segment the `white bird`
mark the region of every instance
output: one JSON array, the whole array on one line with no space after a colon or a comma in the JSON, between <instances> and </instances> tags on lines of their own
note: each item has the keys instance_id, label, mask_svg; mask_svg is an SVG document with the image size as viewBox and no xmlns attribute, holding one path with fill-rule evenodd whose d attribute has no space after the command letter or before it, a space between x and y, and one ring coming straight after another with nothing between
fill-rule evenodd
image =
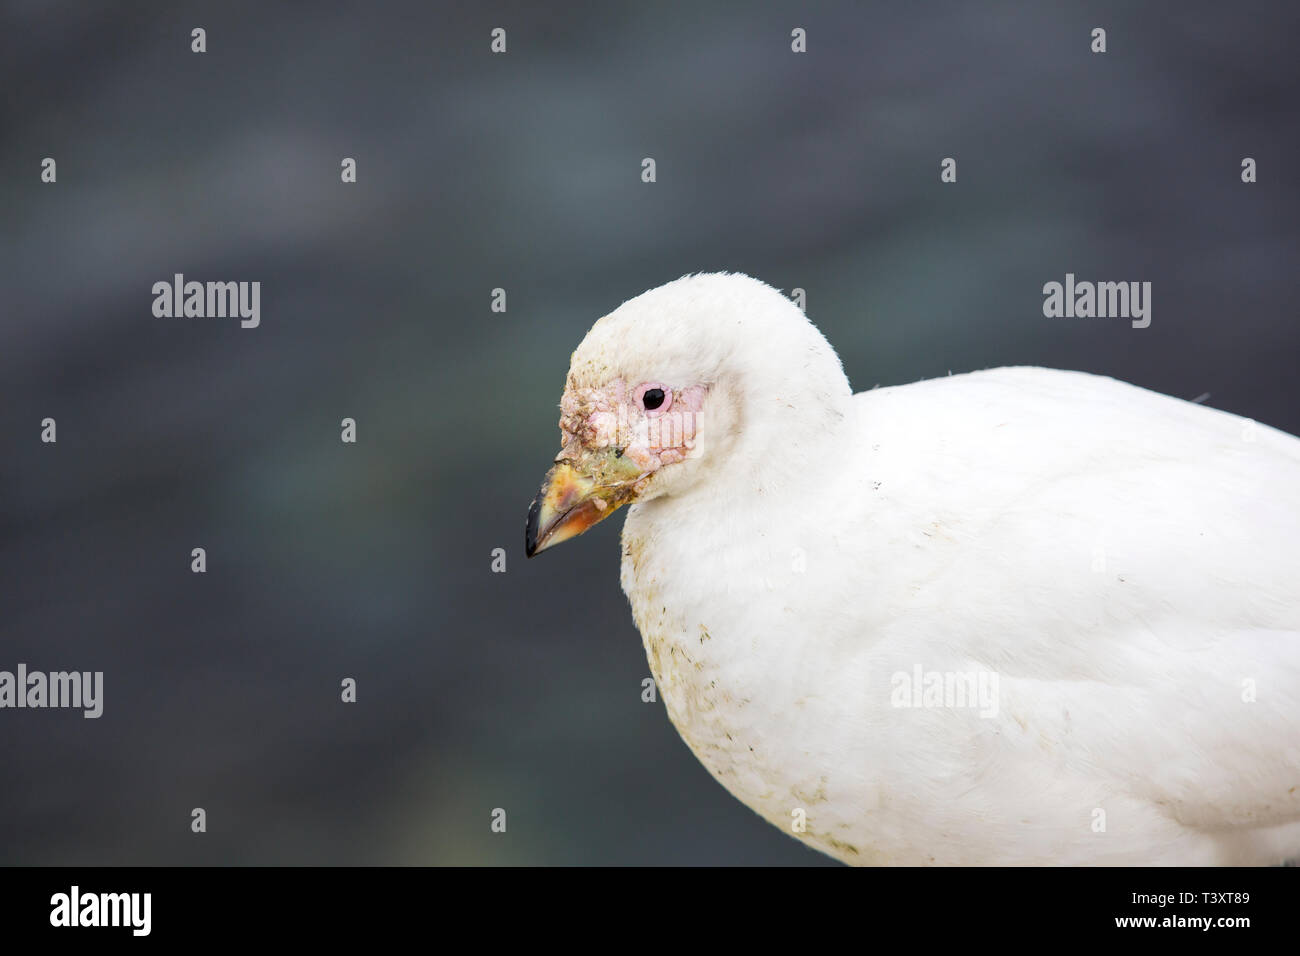
<instances>
[{"instance_id":1,"label":"white bird","mask_svg":"<svg viewBox=\"0 0 1300 956\"><path fill-rule=\"evenodd\" d=\"M530 557L631 503L622 537L622 581L668 716L698 759L734 795L777 827L843 862L855 864L1263 864L1300 856L1300 439L1240 417L1090 374L1035 368L1001 368L853 394L834 350L798 309L775 289L742 274L692 275L644 293L597 322L574 353L561 406L562 449L530 511L526 547Z\"/></svg>"}]
</instances>

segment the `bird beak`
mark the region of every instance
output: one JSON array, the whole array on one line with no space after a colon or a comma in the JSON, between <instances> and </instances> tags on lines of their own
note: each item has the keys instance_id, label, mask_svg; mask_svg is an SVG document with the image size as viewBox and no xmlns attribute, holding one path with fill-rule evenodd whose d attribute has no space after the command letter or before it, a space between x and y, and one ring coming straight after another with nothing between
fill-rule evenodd
<instances>
[{"instance_id":1,"label":"bird beak","mask_svg":"<svg viewBox=\"0 0 1300 956\"><path fill-rule=\"evenodd\" d=\"M529 510L526 530L525 549L528 557L581 534L635 498L634 484L644 476L640 469L612 448L593 453L582 452L576 459L562 458L551 468Z\"/></svg>"}]
</instances>

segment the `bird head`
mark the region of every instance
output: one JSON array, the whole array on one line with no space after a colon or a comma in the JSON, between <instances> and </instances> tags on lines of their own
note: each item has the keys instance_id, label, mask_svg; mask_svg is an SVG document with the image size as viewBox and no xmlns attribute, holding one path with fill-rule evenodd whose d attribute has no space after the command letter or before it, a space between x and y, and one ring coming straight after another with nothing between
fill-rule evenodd
<instances>
[{"instance_id":1,"label":"bird head","mask_svg":"<svg viewBox=\"0 0 1300 956\"><path fill-rule=\"evenodd\" d=\"M528 557L580 534L627 504L690 492L739 467L759 469L770 456L788 456L808 434L824 427L821 415L838 415L851 392L833 349L797 308L777 290L741 274L701 274L682 278L641 294L597 322L573 354L560 406L560 450L529 510L525 544Z\"/></svg>"}]
</instances>

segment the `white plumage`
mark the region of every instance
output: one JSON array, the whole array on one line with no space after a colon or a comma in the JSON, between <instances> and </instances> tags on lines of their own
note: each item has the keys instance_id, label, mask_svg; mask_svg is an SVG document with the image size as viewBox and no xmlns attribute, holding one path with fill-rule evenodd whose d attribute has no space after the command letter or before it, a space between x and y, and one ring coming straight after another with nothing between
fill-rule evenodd
<instances>
[{"instance_id":1,"label":"white plumage","mask_svg":"<svg viewBox=\"0 0 1300 956\"><path fill-rule=\"evenodd\" d=\"M623 535L622 581L669 716L696 756L732 793L775 825L838 859L855 864L1273 864L1300 852L1300 440L1271 428L1104 377L1038 368L1003 368L853 394L833 350L797 308L775 290L743 275L699 275L646 292L597 323L572 358L561 464L593 477L584 499L605 496L575 532L631 500ZM681 461L642 458L641 401L620 438L581 426L644 383L706 390L697 430ZM574 509L572 496L530 522L529 553ZM616 476L581 463L612 448L629 473ZM978 702L953 696L961 687L986 691Z\"/></svg>"}]
</instances>

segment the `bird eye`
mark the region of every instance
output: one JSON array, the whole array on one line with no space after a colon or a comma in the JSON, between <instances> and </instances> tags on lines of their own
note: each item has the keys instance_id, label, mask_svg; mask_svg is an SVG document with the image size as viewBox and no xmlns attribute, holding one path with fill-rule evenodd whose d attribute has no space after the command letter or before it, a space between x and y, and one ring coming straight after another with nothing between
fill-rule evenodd
<instances>
[{"instance_id":1,"label":"bird eye","mask_svg":"<svg viewBox=\"0 0 1300 956\"><path fill-rule=\"evenodd\" d=\"M673 394L671 389L661 383L651 381L638 385L631 396L634 404L638 404L648 412L653 412L661 414L667 411L673 404Z\"/></svg>"}]
</instances>

